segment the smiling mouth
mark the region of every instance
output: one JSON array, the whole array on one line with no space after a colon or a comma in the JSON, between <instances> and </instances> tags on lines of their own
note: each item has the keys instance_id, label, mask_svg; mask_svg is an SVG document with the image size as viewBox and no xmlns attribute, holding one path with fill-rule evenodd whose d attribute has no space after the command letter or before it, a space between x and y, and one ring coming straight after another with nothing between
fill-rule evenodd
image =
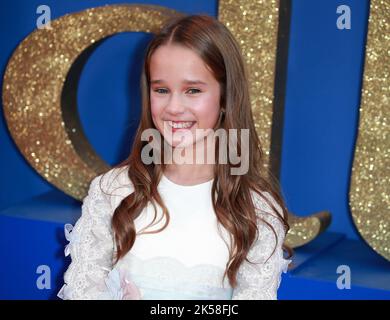
<instances>
[{"instance_id":1,"label":"smiling mouth","mask_svg":"<svg viewBox=\"0 0 390 320\"><path fill-rule=\"evenodd\" d=\"M197 121L167 121L168 125L174 129L188 129L192 127L196 122Z\"/></svg>"}]
</instances>

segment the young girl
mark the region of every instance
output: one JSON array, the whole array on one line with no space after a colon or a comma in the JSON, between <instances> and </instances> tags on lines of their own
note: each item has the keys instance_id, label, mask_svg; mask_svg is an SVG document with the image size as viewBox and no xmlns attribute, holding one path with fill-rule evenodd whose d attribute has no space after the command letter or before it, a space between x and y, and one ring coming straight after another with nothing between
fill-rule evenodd
<instances>
[{"instance_id":1,"label":"young girl","mask_svg":"<svg viewBox=\"0 0 390 320\"><path fill-rule=\"evenodd\" d=\"M238 45L229 30L216 19L203 15L195 15L176 18L165 25L161 32L155 36L147 48L141 80L143 106L141 119L129 158L109 171L93 179L82 206L82 214L74 228L68 224L64 228L69 243L64 254L71 254L72 261L64 276L65 283L57 296L64 299L276 299L282 271L286 272L289 261L283 257L283 241L288 230L287 211L277 185L264 170L262 150L253 121L245 67ZM201 144L217 129L223 130L236 129L249 131L249 140L245 142L239 139L234 140L240 157L247 162L247 169L240 174L231 174L236 165L229 156L227 163L205 161L179 162L173 155L192 150L196 154L223 154L220 144ZM153 149L153 159L160 157L161 161L149 161L147 145L160 139L145 139L146 130L153 130L161 135L162 146ZM229 153L234 146L228 145ZM170 148L174 153L165 153Z\"/></svg>"}]
</instances>

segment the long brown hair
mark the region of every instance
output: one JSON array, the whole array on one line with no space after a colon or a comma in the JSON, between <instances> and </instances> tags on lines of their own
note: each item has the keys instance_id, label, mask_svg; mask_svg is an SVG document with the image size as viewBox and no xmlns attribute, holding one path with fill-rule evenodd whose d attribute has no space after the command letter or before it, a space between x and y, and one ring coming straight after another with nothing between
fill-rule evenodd
<instances>
[{"instance_id":1,"label":"long brown hair","mask_svg":"<svg viewBox=\"0 0 390 320\"><path fill-rule=\"evenodd\" d=\"M114 212L112 222L116 245L116 263L131 250L137 236L134 221L150 201L155 210L154 224L157 217L156 203L162 208L165 223L162 228L150 233L160 232L166 228L169 222L169 213L157 189L160 180L165 167L164 162L160 164L144 164L141 160L141 151L148 142L141 139L142 132L147 129L156 128L152 120L150 108L150 62L152 55L159 46L170 44L178 44L194 50L211 70L216 80L220 83L221 90L220 105L225 111L217 126L226 130L233 129L249 129L249 171L243 175L230 175L230 169L236 166L230 163L222 165L217 163L214 167L214 180L212 186L212 202L217 219L229 233L232 241L229 250L229 258L223 278L227 275L231 286L235 287L237 283L237 270L246 258L250 248L256 239L258 218L271 227L277 240L277 234L272 226L258 215L252 196L252 192L256 193L270 205L287 232L289 228L287 220L287 210L280 192L279 184L264 165L264 154L254 124L247 80L247 74L239 46L229 30L219 21L206 15L178 16L170 20L152 40L147 47L141 77L142 111L140 123L136 132L130 156L124 161L113 168L129 166L127 174L134 187L134 192L124 198ZM283 211L282 216L269 200L261 194L266 191L270 193ZM237 150L241 150L240 139L237 138Z\"/></svg>"}]
</instances>

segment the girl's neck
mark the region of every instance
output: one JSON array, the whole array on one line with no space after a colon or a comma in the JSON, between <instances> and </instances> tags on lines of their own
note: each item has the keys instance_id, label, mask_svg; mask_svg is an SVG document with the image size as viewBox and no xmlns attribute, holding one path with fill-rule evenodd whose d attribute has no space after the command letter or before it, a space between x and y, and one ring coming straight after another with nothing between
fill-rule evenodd
<instances>
[{"instance_id":1,"label":"girl's neck","mask_svg":"<svg viewBox=\"0 0 390 320\"><path fill-rule=\"evenodd\" d=\"M202 183L211 180L214 176L214 165L212 164L167 164L164 173L165 176L175 183L183 185L193 185Z\"/></svg>"},{"instance_id":2,"label":"girl's neck","mask_svg":"<svg viewBox=\"0 0 390 320\"><path fill-rule=\"evenodd\" d=\"M215 164L212 160L211 163L207 163L208 155L216 147L212 144L211 145L205 140L203 144L196 143L188 148L192 148L192 162L187 162L183 164L174 163L176 162L172 158L172 162L165 165L164 175L172 181L178 184L185 185L190 185L199 184L211 180L214 176L214 168ZM202 154L203 156L200 162L196 161L197 154Z\"/></svg>"}]
</instances>

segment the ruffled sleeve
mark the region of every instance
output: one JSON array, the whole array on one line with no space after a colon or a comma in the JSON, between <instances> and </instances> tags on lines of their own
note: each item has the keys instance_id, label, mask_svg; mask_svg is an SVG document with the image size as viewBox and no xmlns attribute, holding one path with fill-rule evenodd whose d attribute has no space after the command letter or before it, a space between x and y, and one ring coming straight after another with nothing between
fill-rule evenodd
<instances>
[{"instance_id":1,"label":"ruffled sleeve","mask_svg":"<svg viewBox=\"0 0 390 320\"><path fill-rule=\"evenodd\" d=\"M76 223L74 227L69 224L65 224L65 235L69 243L65 249L65 256L71 255L71 263L64 275L64 284L57 295L62 299L99 299L107 296L107 287L105 283L107 275L112 269L114 249L114 240L111 225L112 210L110 202L106 195L101 189L99 184L101 175L92 180L86 197L84 198L82 206L82 215Z\"/></svg>"},{"instance_id":2,"label":"ruffled sleeve","mask_svg":"<svg viewBox=\"0 0 390 320\"><path fill-rule=\"evenodd\" d=\"M258 225L259 235L248 253L248 260L257 264L252 264L245 260L240 266L237 275L237 285L233 291L232 300L277 300L277 291L280 285L282 272L286 273L291 260L284 259L282 245L285 238L285 234L282 222L277 218L271 207L257 195L254 198L256 207L260 209L261 217L273 227L277 235L277 241L276 243L275 235L269 226L265 223L259 220ZM281 208L269 193L265 192L264 194L281 214ZM264 211L271 214L261 214ZM275 252L272 253L276 244Z\"/></svg>"}]
</instances>

